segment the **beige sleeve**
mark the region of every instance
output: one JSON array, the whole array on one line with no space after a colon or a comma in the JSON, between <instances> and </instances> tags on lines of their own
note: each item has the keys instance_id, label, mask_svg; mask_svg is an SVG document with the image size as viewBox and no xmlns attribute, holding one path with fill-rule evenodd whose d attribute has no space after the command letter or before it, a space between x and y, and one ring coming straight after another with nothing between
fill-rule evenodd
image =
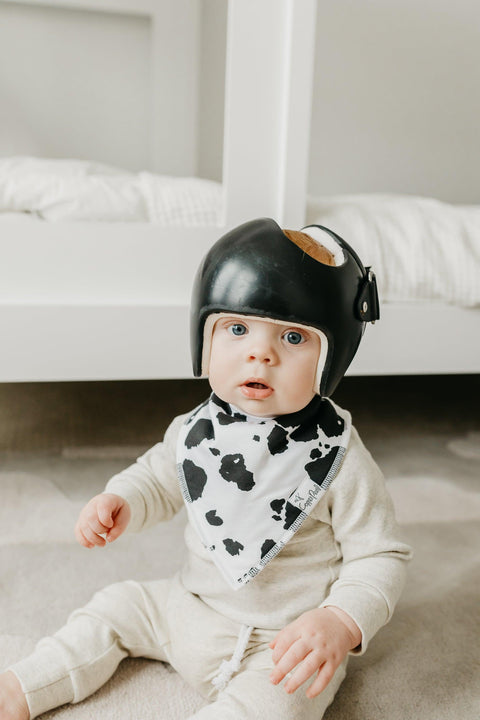
<instances>
[{"instance_id":1,"label":"beige sleeve","mask_svg":"<svg viewBox=\"0 0 480 720\"><path fill-rule=\"evenodd\" d=\"M163 441L155 445L130 466L110 479L104 491L119 495L129 502L132 514L128 528L129 532L137 532L158 522L170 519L183 507L183 500L177 476L176 461L176 447L178 434L182 423L187 415L183 415L175 418L167 429Z\"/></svg>"},{"instance_id":2,"label":"beige sleeve","mask_svg":"<svg viewBox=\"0 0 480 720\"><path fill-rule=\"evenodd\" d=\"M340 470L328 493L330 517L339 555L339 571L322 606L333 605L347 612L360 628L362 635L362 645L354 652L364 652L371 638L391 617L405 583L407 562L412 557L411 548L401 540L400 531L395 518L393 504L387 491L382 473L360 439L353 427L351 440Z\"/></svg>"}]
</instances>

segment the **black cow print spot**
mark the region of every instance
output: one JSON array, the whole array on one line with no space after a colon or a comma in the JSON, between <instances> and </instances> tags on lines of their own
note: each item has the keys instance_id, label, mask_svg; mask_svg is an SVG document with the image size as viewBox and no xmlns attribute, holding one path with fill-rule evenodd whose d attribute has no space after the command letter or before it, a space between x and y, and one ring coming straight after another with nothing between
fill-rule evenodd
<instances>
[{"instance_id":1,"label":"black cow print spot","mask_svg":"<svg viewBox=\"0 0 480 720\"><path fill-rule=\"evenodd\" d=\"M249 491L254 487L255 483L253 473L246 469L244 457L239 453L235 454L223 456L221 461L220 474L227 482L234 482L241 491Z\"/></svg>"},{"instance_id":2,"label":"black cow print spot","mask_svg":"<svg viewBox=\"0 0 480 720\"><path fill-rule=\"evenodd\" d=\"M263 558L275 545L275 541L271 539L266 539L262 545L261 550L261 558Z\"/></svg>"},{"instance_id":3,"label":"black cow print spot","mask_svg":"<svg viewBox=\"0 0 480 720\"><path fill-rule=\"evenodd\" d=\"M235 412L234 414L233 412L233 417L237 420L242 422L246 422L247 421L247 417L241 413Z\"/></svg>"},{"instance_id":4,"label":"black cow print spot","mask_svg":"<svg viewBox=\"0 0 480 720\"><path fill-rule=\"evenodd\" d=\"M258 435L254 435L253 438L254 441L259 442L260 440L260 436Z\"/></svg>"},{"instance_id":5,"label":"black cow print spot","mask_svg":"<svg viewBox=\"0 0 480 720\"><path fill-rule=\"evenodd\" d=\"M217 415L217 419L219 422L219 424L224 426L227 425L233 424L236 422L235 418L228 414L221 412L220 411Z\"/></svg>"},{"instance_id":6,"label":"black cow print spot","mask_svg":"<svg viewBox=\"0 0 480 720\"><path fill-rule=\"evenodd\" d=\"M276 421L284 427L295 428L299 426L311 425L321 406L322 400L319 396L316 395L307 406L298 411L280 416L276 418Z\"/></svg>"},{"instance_id":7,"label":"black cow print spot","mask_svg":"<svg viewBox=\"0 0 480 720\"><path fill-rule=\"evenodd\" d=\"M328 473L332 465L334 459L332 455L335 450L331 450L326 456L317 458L305 465L305 469L311 479L315 482L320 485Z\"/></svg>"},{"instance_id":8,"label":"black cow print spot","mask_svg":"<svg viewBox=\"0 0 480 720\"><path fill-rule=\"evenodd\" d=\"M305 426L300 426L293 431L290 436L293 441L297 442L308 442L318 438L318 433L316 425L307 425Z\"/></svg>"},{"instance_id":9,"label":"black cow print spot","mask_svg":"<svg viewBox=\"0 0 480 720\"><path fill-rule=\"evenodd\" d=\"M337 413L332 405L328 401L324 400L323 403L323 410L321 423L321 427L326 435L329 437L335 437L341 435L344 430L345 425L343 420Z\"/></svg>"},{"instance_id":10,"label":"black cow print spot","mask_svg":"<svg viewBox=\"0 0 480 720\"><path fill-rule=\"evenodd\" d=\"M231 537L223 540L224 545L226 550L230 555L234 556L239 554L244 548L244 547L240 542L232 540Z\"/></svg>"},{"instance_id":11,"label":"black cow print spot","mask_svg":"<svg viewBox=\"0 0 480 720\"><path fill-rule=\"evenodd\" d=\"M247 418L244 414L237 412L232 412L231 406L213 393L212 398L214 404L221 408L222 412L223 413L217 414L217 418L221 424L228 424L230 421L225 420L225 418L221 419L220 415L225 415L230 418L232 418L236 421L246 422Z\"/></svg>"},{"instance_id":12,"label":"black cow print spot","mask_svg":"<svg viewBox=\"0 0 480 720\"><path fill-rule=\"evenodd\" d=\"M188 419L187 424L187 425L192 424L196 416L200 413L202 409L208 405L209 401L209 399L207 399L194 411Z\"/></svg>"},{"instance_id":13,"label":"black cow print spot","mask_svg":"<svg viewBox=\"0 0 480 720\"><path fill-rule=\"evenodd\" d=\"M207 419L199 419L191 428L185 440L185 444L187 448L197 447L203 440L210 440L214 438L214 429L211 420Z\"/></svg>"},{"instance_id":14,"label":"black cow print spot","mask_svg":"<svg viewBox=\"0 0 480 720\"><path fill-rule=\"evenodd\" d=\"M275 425L267 438L267 442L269 450L272 455L283 453L288 447L288 434L286 430L279 425Z\"/></svg>"},{"instance_id":15,"label":"black cow print spot","mask_svg":"<svg viewBox=\"0 0 480 720\"><path fill-rule=\"evenodd\" d=\"M215 456L221 455L220 454L220 450L217 448L209 448L210 452Z\"/></svg>"},{"instance_id":16,"label":"black cow print spot","mask_svg":"<svg viewBox=\"0 0 480 720\"><path fill-rule=\"evenodd\" d=\"M237 412L230 414L224 412L220 412L216 415L218 420L221 425L227 425L232 424L236 422L246 422L247 419L245 415Z\"/></svg>"},{"instance_id":17,"label":"black cow print spot","mask_svg":"<svg viewBox=\"0 0 480 720\"><path fill-rule=\"evenodd\" d=\"M284 499L276 499L270 502L270 506L274 512L272 519L279 521L284 521L283 529L289 529L290 527L297 518L301 512L301 510L297 508L289 502Z\"/></svg>"},{"instance_id":18,"label":"black cow print spot","mask_svg":"<svg viewBox=\"0 0 480 720\"><path fill-rule=\"evenodd\" d=\"M212 511L208 511L205 515L206 518L208 523L213 526L219 526L223 524L223 519L219 516L216 514L216 510L210 510Z\"/></svg>"},{"instance_id":19,"label":"black cow print spot","mask_svg":"<svg viewBox=\"0 0 480 720\"><path fill-rule=\"evenodd\" d=\"M276 513L281 513L282 510L285 503L285 499L279 498L281 499L276 499L272 501L271 500L270 506L272 510Z\"/></svg>"},{"instance_id":20,"label":"black cow print spot","mask_svg":"<svg viewBox=\"0 0 480 720\"><path fill-rule=\"evenodd\" d=\"M287 530L293 524L302 511L291 504L287 501L285 512L285 522L283 527Z\"/></svg>"},{"instance_id":21,"label":"black cow print spot","mask_svg":"<svg viewBox=\"0 0 480 720\"><path fill-rule=\"evenodd\" d=\"M313 459L321 457L321 450L320 452L319 448L314 448L310 453L310 458Z\"/></svg>"},{"instance_id":22,"label":"black cow print spot","mask_svg":"<svg viewBox=\"0 0 480 720\"><path fill-rule=\"evenodd\" d=\"M188 459L183 461L183 471L189 494L192 502L201 497L207 480L207 476L204 470Z\"/></svg>"}]
</instances>

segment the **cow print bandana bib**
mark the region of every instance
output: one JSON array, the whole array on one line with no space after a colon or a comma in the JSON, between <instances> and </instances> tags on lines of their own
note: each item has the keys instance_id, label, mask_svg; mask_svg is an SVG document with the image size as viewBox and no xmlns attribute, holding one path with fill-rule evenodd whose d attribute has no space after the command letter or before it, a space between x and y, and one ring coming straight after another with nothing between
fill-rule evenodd
<instances>
[{"instance_id":1,"label":"cow print bandana bib","mask_svg":"<svg viewBox=\"0 0 480 720\"><path fill-rule=\"evenodd\" d=\"M179 479L190 522L222 574L232 588L238 589L255 577L281 550L293 536L329 487L336 475L349 441L351 422L350 414L338 408L329 400L316 396L302 411L273 418L265 418L247 415L212 394L209 400L196 408L181 428L177 448L177 458Z\"/></svg>"}]
</instances>

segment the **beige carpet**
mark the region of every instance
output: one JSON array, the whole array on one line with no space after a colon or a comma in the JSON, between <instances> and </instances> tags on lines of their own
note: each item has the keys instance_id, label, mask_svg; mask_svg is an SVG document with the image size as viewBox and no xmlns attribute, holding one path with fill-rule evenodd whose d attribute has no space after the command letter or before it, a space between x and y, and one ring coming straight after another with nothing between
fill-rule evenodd
<instances>
[{"instance_id":1,"label":"beige carpet","mask_svg":"<svg viewBox=\"0 0 480 720\"><path fill-rule=\"evenodd\" d=\"M416 550L407 587L392 622L377 635L364 658L352 658L349 673L325 719L330 720L478 720L480 713L479 591L480 503L480 437L477 432L432 433L418 430L380 434L372 449L386 474L405 534ZM97 588L125 578L147 579L170 575L182 560L183 513L173 522L137 536L124 537L104 550L88 551L76 545L71 531L82 503L103 486L105 479L129 462L135 447L67 447L60 453L3 453L0 457L0 663L1 669L30 651L39 637L56 629L73 609L86 601ZM203 704L201 698L164 664L141 660L125 660L112 680L92 697L77 706L66 706L43 717L73 720L178 720L188 717Z\"/></svg>"}]
</instances>

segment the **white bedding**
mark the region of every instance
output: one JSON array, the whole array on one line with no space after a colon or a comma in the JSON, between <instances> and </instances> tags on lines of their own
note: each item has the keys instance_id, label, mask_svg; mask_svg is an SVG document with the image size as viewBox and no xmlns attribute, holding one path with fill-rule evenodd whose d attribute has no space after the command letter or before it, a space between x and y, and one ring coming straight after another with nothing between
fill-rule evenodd
<instances>
[{"instance_id":1,"label":"white bedding","mask_svg":"<svg viewBox=\"0 0 480 720\"><path fill-rule=\"evenodd\" d=\"M49 160L27 157L0 158L0 214L21 213L51 222L73 221L122 222L139 222L154 223L161 226L206 226L217 225L221 221L223 205L222 185L206 179L162 176L146 172L131 173L109 166L78 160Z\"/></svg>"},{"instance_id":2,"label":"white bedding","mask_svg":"<svg viewBox=\"0 0 480 720\"><path fill-rule=\"evenodd\" d=\"M308 198L306 222L326 225L336 231L355 247L365 265L372 265L377 277L381 300L386 302L429 300L440 300L465 307L480 306L480 206L454 206L432 199L409 196L371 194ZM130 173L112 167L79 160L48 160L33 158L14 157L0 160L0 218L24 220L34 218L50 221L146 222L164 226L210 226L222 223L223 193L221 184L204 179L167 177L145 172Z\"/></svg>"},{"instance_id":3,"label":"white bedding","mask_svg":"<svg viewBox=\"0 0 480 720\"><path fill-rule=\"evenodd\" d=\"M369 194L350 196L346 195L309 199L307 211L307 223L319 223L334 230L352 244L366 265L371 265L376 273L381 299L390 302L400 301L441 300L465 307L480 306L480 206L455 206L432 199L410 196Z\"/></svg>"}]
</instances>

